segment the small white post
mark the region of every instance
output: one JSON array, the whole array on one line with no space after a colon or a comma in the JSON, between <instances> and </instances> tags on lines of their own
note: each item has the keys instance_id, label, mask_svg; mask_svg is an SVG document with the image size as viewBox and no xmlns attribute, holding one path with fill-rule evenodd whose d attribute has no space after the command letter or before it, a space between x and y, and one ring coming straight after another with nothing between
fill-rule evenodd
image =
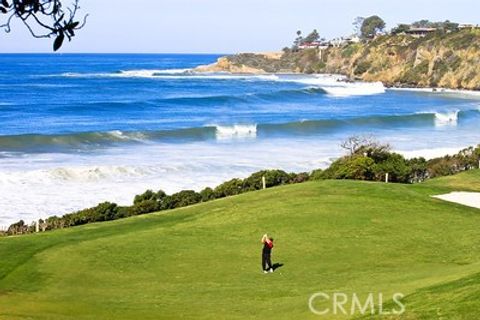
<instances>
[{"instance_id":1,"label":"small white post","mask_svg":"<svg viewBox=\"0 0 480 320\"><path fill-rule=\"evenodd\" d=\"M266 189L266 181L265 176L262 176L262 183L263 189Z\"/></svg>"},{"instance_id":2,"label":"small white post","mask_svg":"<svg viewBox=\"0 0 480 320\"><path fill-rule=\"evenodd\" d=\"M385 183L388 183L389 181L389 173L386 173L385 176Z\"/></svg>"},{"instance_id":3,"label":"small white post","mask_svg":"<svg viewBox=\"0 0 480 320\"><path fill-rule=\"evenodd\" d=\"M35 232L38 233L39 231L39 221L37 220L35 224Z\"/></svg>"}]
</instances>

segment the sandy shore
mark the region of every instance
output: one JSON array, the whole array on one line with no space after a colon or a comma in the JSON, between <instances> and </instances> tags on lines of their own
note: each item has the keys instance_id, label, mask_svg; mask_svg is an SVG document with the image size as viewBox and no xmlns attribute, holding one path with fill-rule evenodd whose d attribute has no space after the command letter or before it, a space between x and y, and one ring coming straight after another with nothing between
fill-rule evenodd
<instances>
[{"instance_id":1,"label":"sandy shore","mask_svg":"<svg viewBox=\"0 0 480 320\"><path fill-rule=\"evenodd\" d=\"M471 207L478 208L480 209L480 192L452 192L447 194L434 196L432 197L439 199L460 204Z\"/></svg>"}]
</instances>

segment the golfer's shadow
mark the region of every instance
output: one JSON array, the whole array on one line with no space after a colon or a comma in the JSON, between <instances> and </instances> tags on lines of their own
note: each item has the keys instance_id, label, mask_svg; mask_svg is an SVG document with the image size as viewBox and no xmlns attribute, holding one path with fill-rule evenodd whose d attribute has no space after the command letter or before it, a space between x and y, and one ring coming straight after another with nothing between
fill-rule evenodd
<instances>
[{"instance_id":1,"label":"golfer's shadow","mask_svg":"<svg viewBox=\"0 0 480 320\"><path fill-rule=\"evenodd\" d=\"M285 264L281 263L274 263L272 266L272 268L274 271L283 266Z\"/></svg>"}]
</instances>

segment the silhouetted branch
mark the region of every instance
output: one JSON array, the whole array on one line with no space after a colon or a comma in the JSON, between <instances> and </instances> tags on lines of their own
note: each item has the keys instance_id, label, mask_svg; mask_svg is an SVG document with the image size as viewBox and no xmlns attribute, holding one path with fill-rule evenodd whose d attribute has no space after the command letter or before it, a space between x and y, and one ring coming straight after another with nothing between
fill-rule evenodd
<instances>
[{"instance_id":1,"label":"silhouetted branch","mask_svg":"<svg viewBox=\"0 0 480 320\"><path fill-rule=\"evenodd\" d=\"M5 23L0 24L0 28L3 28L7 33L11 31L11 23L14 17L20 19L34 38L48 38L55 37L53 47L54 51L58 50L62 45L66 37L70 41L75 35L75 30L79 30L85 26L88 15L84 15L82 24L76 19L77 13L80 8L79 4L79 0L71 0L73 3L64 11L61 0L0 0L0 13L7 16ZM41 33L37 29L43 30Z\"/></svg>"}]
</instances>

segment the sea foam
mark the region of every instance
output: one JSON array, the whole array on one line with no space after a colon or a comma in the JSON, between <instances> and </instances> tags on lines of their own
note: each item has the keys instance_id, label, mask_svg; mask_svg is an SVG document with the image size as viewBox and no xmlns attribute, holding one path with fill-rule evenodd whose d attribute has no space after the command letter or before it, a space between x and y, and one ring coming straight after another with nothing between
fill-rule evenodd
<instances>
[{"instance_id":1,"label":"sea foam","mask_svg":"<svg viewBox=\"0 0 480 320\"><path fill-rule=\"evenodd\" d=\"M293 75L271 74L235 74L222 72L216 73L202 73L196 72L192 69L165 69L161 70L139 69L137 70L123 70L119 72L107 73L65 73L60 75L64 77L84 77L88 78L92 77L133 78L166 79L174 80L176 79L183 80L187 79L194 80L227 80L250 81L292 82L307 85L306 89L314 87L322 89L329 95L341 97L360 95L371 95L380 94L385 92L385 88L381 82L375 82L371 83L363 82L355 82L349 81L345 76L337 75Z\"/></svg>"},{"instance_id":2,"label":"sea foam","mask_svg":"<svg viewBox=\"0 0 480 320\"><path fill-rule=\"evenodd\" d=\"M216 125L216 135L217 139L222 140L237 138L255 138L257 134L257 125L256 124L252 125L242 125L224 126Z\"/></svg>"},{"instance_id":3,"label":"sea foam","mask_svg":"<svg viewBox=\"0 0 480 320\"><path fill-rule=\"evenodd\" d=\"M436 112L435 115L435 125L438 126L445 126L449 125L452 126L456 126L458 121L458 118L459 110L455 110L457 111L452 111L444 113Z\"/></svg>"}]
</instances>

